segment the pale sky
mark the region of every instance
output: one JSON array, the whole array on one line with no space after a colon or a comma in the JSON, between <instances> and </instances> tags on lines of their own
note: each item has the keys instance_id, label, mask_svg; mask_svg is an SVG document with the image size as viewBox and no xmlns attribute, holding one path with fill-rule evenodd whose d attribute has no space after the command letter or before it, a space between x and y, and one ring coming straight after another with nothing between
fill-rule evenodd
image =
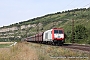
<instances>
[{"instance_id":1,"label":"pale sky","mask_svg":"<svg viewBox=\"0 0 90 60\"><path fill-rule=\"evenodd\" d=\"M67 10L71 10L75 8L81 8L88 7L86 8L90 7L90 0L0 0L0 27L5 26L16 23L23 21L28 21L26 20L30 19L46 15L47 14L49 14L63 11Z\"/></svg>"}]
</instances>

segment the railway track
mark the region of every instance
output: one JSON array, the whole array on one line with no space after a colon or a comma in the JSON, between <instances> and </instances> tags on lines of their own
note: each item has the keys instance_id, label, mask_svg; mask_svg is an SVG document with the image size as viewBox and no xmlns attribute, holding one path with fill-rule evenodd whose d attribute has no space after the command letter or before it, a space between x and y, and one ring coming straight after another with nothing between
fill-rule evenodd
<instances>
[{"instance_id":1,"label":"railway track","mask_svg":"<svg viewBox=\"0 0 90 60\"><path fill-rule=\"evenodd\" d=\"M90 46L84 45L72 44L64 44L62 47L73 49L76 49L84 51L90 52Z\"/></svg>"},{"instance_id":2,"label":"railway track","mask_svg":"<svg viewBox=\"0 0 90 60\"><path fill-rule=\"evenodd\" d=\"M85 45L73 44L64 44L57 47L61 47L73 49L85 51L90 53L90 45ZM56 45L49 44L45 44L44 42L45 45L56 46ZM43 43L39 43L39 44L43 44Z\"/></svg>"}]
</instances>

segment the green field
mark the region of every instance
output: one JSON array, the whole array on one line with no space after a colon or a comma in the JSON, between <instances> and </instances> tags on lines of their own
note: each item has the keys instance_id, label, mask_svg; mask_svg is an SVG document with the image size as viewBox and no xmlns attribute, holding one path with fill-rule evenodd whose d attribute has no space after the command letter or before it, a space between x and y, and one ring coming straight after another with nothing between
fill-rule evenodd
<instances>
[{"instance_id":1,"label":"green field","mask_svg":"<svg viewBox=\"0 0 90 60\"><path fill-rule=\"evenodd\" d=\"M12 44L0 44L0 48L5 48L10 46Z\"/></svg>"}]
</instances>

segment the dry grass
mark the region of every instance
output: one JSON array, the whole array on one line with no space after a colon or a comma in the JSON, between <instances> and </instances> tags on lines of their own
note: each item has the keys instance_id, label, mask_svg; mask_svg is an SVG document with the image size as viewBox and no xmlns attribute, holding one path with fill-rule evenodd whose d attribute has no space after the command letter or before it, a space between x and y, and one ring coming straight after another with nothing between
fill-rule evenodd
<instances>
[{"instance_id":1,"label":"dry grass","mask_svg":"<svg viewBox=\"0 0 90 60\"><path fill-rule=\"evenodd\" d=\"M63 48L56 46L51 46L40 44L32 43L28 42L30 43L25 42L23 43L17 43L16 45L9 48L0 48L0 60L89 60L90 54L90 53L83 52L81 51L77 51L64 48ZM72 57L74 58L69 58Z\"/></svg>"},{"instance_id":2,"label":"dry grass","mask_svg":"<svg viewBox=\"0 0 90 60\"><path fill-rule=\"evenodd\" d=\"M36 54L35 50L32 49L27 46L26 45L22 43L19 43L15 46L10 47L12 48L4 48L0 49L0 60L37 60L38 58Z\"/></svg>"}]
</instances>

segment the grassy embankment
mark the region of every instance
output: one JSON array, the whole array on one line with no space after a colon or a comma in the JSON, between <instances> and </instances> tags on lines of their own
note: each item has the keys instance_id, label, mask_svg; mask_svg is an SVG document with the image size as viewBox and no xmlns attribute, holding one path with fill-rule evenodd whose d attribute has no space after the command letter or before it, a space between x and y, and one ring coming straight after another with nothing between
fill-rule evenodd
<instances>
[{"instance_id":1,"label":"grassy embankment","mask_svg":"<svg viewBox=\"0 0 90 60\"><path fill-rule=\"evenodd\" d=\"M90 59L90 53L77 50L71 50L66 48L62 48L57 46L51 46L40 44L32 43L28 42L30 43L25 42L23 43L17 43L16 45L9 48L0 48L0 60L63 60L61 59L66 60L86 60Z\"/></svg>"}]
</instances>

